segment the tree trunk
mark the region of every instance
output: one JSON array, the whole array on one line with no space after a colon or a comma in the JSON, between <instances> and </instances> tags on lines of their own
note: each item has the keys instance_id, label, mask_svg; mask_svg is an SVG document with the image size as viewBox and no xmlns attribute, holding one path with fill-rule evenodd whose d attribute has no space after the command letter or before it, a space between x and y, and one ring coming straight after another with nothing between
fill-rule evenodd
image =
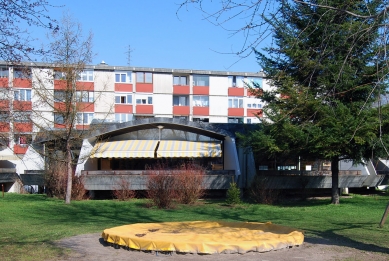
<instances>
[{"instance_id":1,"label":"tree trunk","mask_svg":"<svg viewBox=\"0 0 389 261\"><path fill-rule=\"evenodd\" d=\"M341 203L339 201L340 194L339 196L339 157L333 157L331 161L332 182L332 204L337 204Z\"/></svg>"},{"instance_id":2,"label":"tree trunk","mask_svg":"<svg viewBox=\"0 0 389 261\"><path fill-rule=\"evenodd\" d=\"M67 164L67 182L66 195L65 202L66 204L70 204L71 200L72 188L72 177L73 175L72 166L71 149L69 144L67 144L66 158Z\"/></svg>"}]
</instances>

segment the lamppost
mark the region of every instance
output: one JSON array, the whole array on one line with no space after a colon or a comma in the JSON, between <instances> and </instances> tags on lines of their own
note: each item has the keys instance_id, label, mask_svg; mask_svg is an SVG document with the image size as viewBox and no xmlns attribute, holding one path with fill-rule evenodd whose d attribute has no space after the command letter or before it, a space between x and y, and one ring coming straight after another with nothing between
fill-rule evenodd
<instances>
[{"instance_id":1,"label":"lamppost","mask_svg":"<svg viewBox=\"0 0 389 261\"><path fill-rule=\"evenodd\" d=\"M161 125L158 125L157 127L159 130L159 142L161 139L161 130L165 127Z\"/></svg>"}]
</instances>

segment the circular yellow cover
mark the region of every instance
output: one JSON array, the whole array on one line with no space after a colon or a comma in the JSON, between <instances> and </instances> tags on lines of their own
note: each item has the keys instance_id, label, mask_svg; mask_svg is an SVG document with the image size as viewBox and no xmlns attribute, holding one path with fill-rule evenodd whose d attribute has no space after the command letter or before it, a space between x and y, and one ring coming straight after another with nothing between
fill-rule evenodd
<instances>
[{"instance_id":1,"label":"circular yellow cover","mask_svg":"<svg viewBox=\"0 0 389 261\"><path fill-rule=\"evenodd\" d=\"M245 222L228 222L194 221L192 222L173 222L151 223L140 223L105 229L102 234L102 238L107 242L139 250L162 251L168 251L209 254L218 253L244 253L251 251L264 252L303 244L304 238L303 232L289 227L275 225L271 223Z\"/></svg>"}]
</instances>

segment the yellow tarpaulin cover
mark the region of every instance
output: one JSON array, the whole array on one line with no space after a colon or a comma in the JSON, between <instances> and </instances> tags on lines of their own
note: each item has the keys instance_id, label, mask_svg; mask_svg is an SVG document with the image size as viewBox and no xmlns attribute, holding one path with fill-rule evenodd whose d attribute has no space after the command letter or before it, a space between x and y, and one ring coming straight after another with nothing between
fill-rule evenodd
<instances>
[{"instance_id":1,"label":"yellow tarpaulin cover","mask_svg":"<svg viewBox=\"0 0 389 261\"><path fill-rule=\"evenodd\" d=\"M304 236L301 231L288 227L276 225L270 223L244 222L220 222L194 221L192 222L173 222L151 223L140 223L116 227L104 230L102 234L103 239L107 242L139 250L160 251L173 251L177 252L209 254L218 253L245 253L249 251L265 252L303 244Z\"/></svg>"},{"instance_id":2,"label":"yellow tarpaulin cover","mask_svg":"<svg viewBox=\"0 0 389 261\"><path fill-rule=\"evenodd\" d=\"M161 140L158 148L157 155L159 157L164 157L168 158L173 157L222 157L221 143L201 142L182 141L168 140Z\"/></svg>"},{"instance_id":3,"label":"yellow tarpaulin cover","mask_svg":"<svg viewBox=\"0 0 389 261\"><path fill-rule=\"evenodd\" d=\"M93 149L90 157L93 158L154 158L155 151L158 141L154 140L124 140L120 141L102 142L96 144Z\"/></svg>"}]
</instances>

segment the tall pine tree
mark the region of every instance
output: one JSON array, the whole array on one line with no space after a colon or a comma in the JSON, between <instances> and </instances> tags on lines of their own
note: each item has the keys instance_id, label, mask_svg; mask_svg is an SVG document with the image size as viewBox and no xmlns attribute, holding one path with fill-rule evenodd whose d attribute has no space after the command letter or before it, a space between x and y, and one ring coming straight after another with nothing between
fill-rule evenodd
<instances>
[{"instance_id":1,"label":"tall pine tree","mask_svg":"<svg viewBox=\"0 0 389 261\"><path fill-rule=\"evenodd\" d=\"M385 91L388 71L384 49L380 50L379 38L383 16L377 18L382 7L382 1L332 0L316 0L309 3L296 3L284 1L278 14L268 21L274 29L275 48L268 48L266 54L257 52L257 58L272 86L272 91L252 89L259 97L267 102L263 112L267 118L262 129L245 138L247 143L252 145L254 150L273 158L282 157L290 157L298 155L306 159L321 159L331 161L332 181L332 203L339 204L339 161L346 159L358 163L371 158L376 148L382 145L380 129L380 110L374 105ZM331 9L319 6L321 5L336 7ZM349 15L348 11L358 15Z\"/></svg>"}]
</instances>

